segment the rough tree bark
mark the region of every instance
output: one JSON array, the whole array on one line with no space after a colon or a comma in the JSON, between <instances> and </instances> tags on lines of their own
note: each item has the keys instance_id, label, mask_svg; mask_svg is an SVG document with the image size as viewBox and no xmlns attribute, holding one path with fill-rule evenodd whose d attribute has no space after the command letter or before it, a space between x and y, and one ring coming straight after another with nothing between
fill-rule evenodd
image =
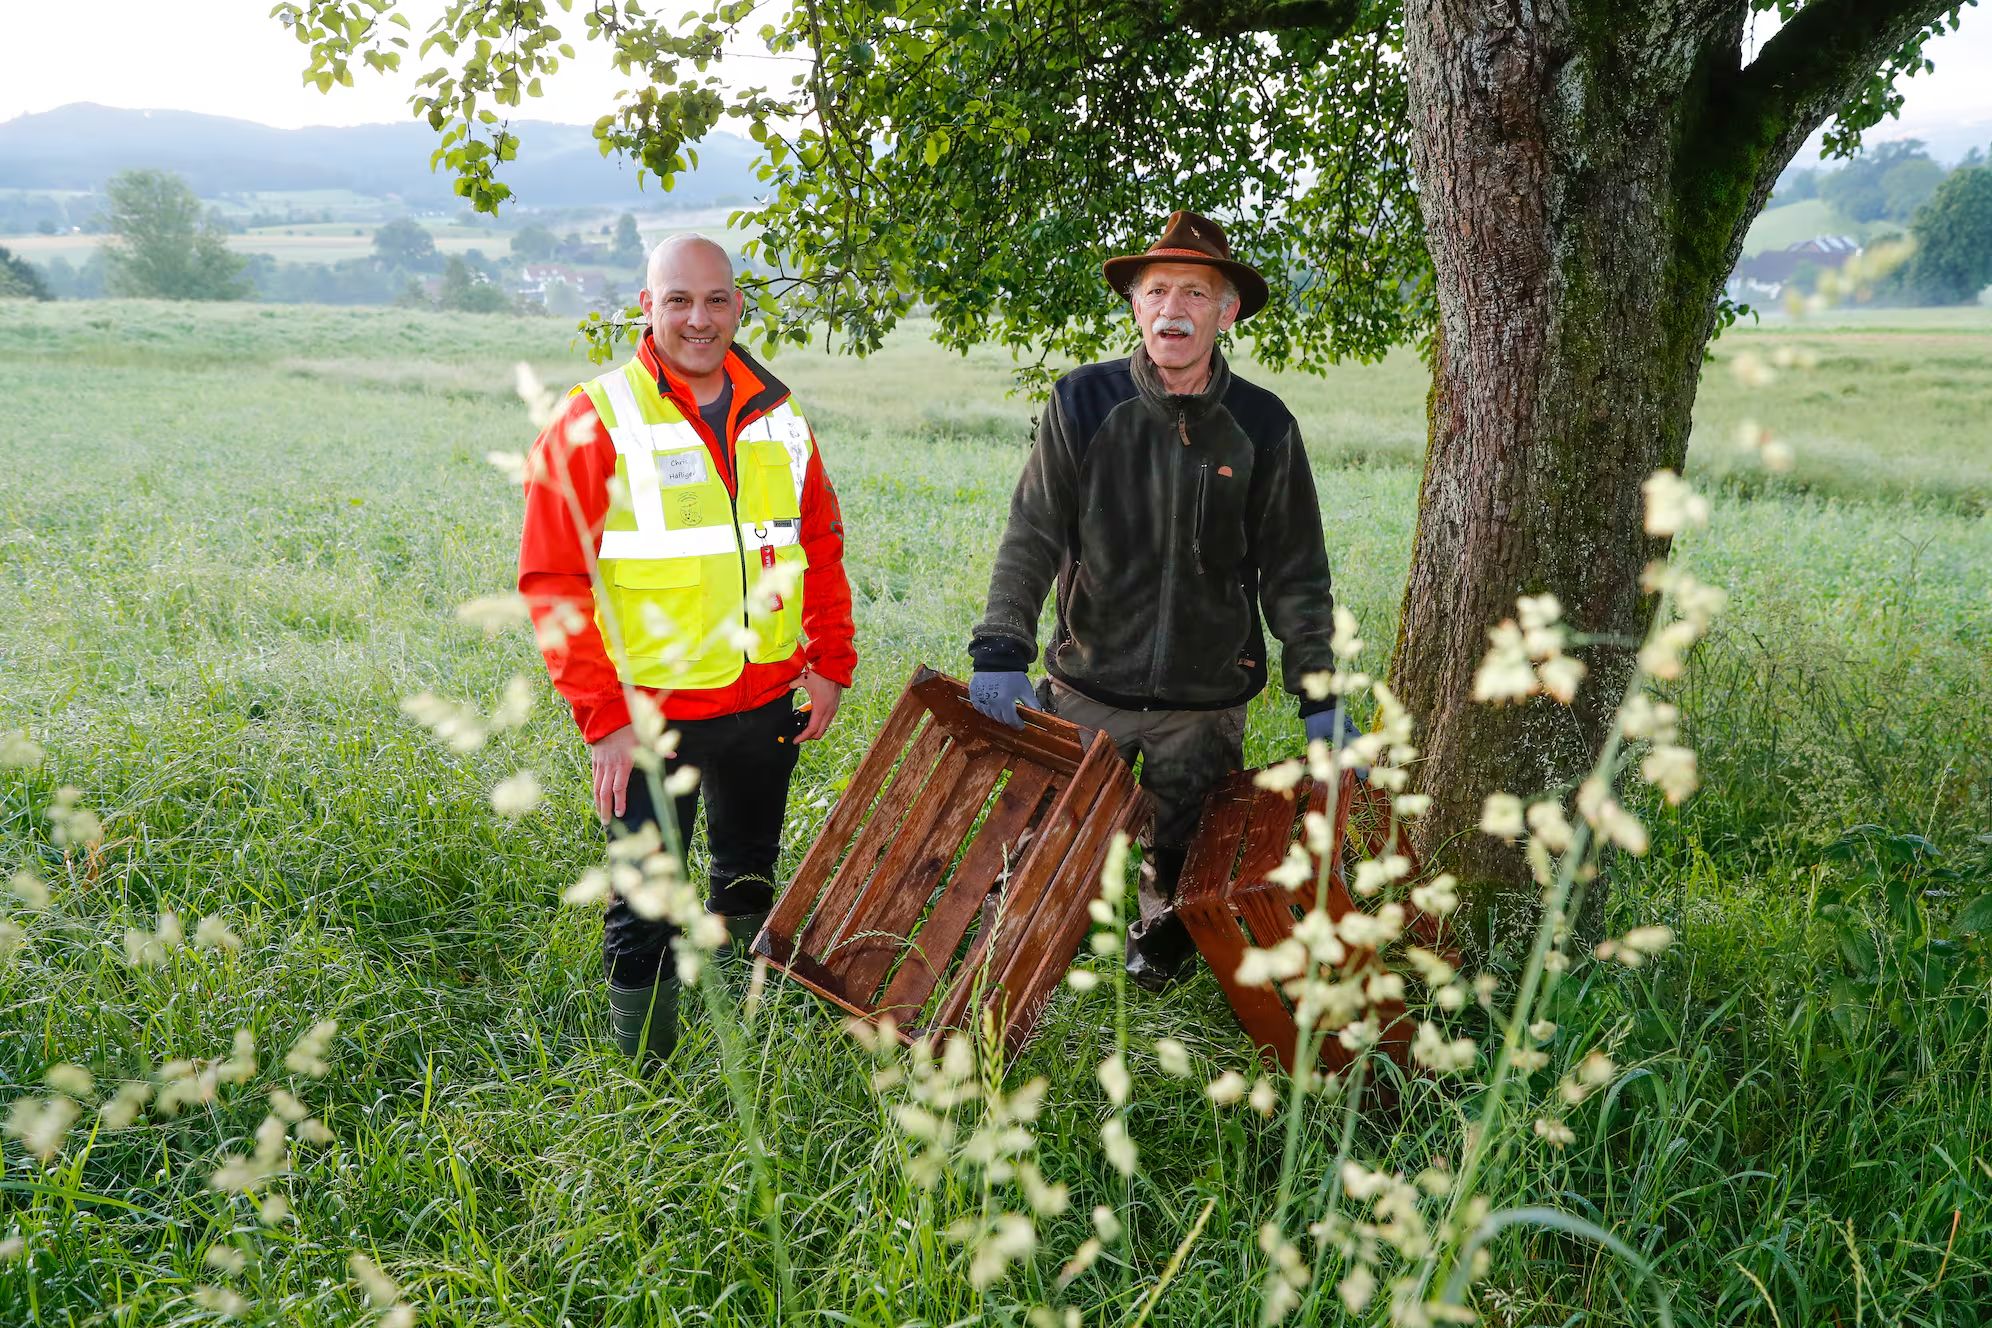
<instances>
[{"instance_id":1,"label":"rough tree bark","mask_svg":"<svg viewBox=\"0 0 1992 1328\"><path fill-rule=\"evenodd\" d=\"M1777 176L1805 139L1904 39L1948 6L1933 3L1813 4L1744 67L1741 48L1748 7L1738 2L1623 7L1600 0L1517 6L1510 0L1411 0L1406 13L1406 69L1415 117L1414 155L1440 308L1429 410L1430 441L1394 665L1394 685L1420 721L1423 756L1417 784L1435 800L1419 831L1422 850L1494 898L1497 931L1501 898L1532 895L1519 851L1474 831L1488 792L1568 791L1590 768L1622 694L1652 606L1640 590L1640 568L1667 548L1643 533L1641 480L1657 468L1683 469L1692 404L1722 285ZM1580 652L1591 670L1577 704L1567 709L1545 699L1500 708L1472 702L1470 688L1490 627L1513 614L1517 595L1553 591L1574 630L1608 638Z\"/></svg>"}]
</instances>

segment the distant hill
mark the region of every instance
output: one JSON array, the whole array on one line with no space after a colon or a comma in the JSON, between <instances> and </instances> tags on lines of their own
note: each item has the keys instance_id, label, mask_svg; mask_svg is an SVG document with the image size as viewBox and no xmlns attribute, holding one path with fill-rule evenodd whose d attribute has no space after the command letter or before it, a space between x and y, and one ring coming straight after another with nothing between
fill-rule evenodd
<instances>
[{"instance_id":1,"label":"distant hill","mask_svg":"<svg viewBox=\"0 0 1992 1328\"><path fill-rule=\"evenodd\" d=\"M241 192L329 189L399 197L411 206L451 207L456 201L449 178L428 169L438 135L419 122L283 130L243 120L178 111L137 111L77 103L0 123L0 189L94 190L124 168L158 168L179 172L202 197ZM512 126L521 141L518 158L501 175L522 208L546 208L594 205L655 206L666 197L674 207L708 207L748 201L762 189L750 168L758 147L746 139L718 133L699 146L699 167L665 196L651 177L639 191L635 165L616 157L603 158L587 127L528 121Z\"/></svg>"}]
</instances>

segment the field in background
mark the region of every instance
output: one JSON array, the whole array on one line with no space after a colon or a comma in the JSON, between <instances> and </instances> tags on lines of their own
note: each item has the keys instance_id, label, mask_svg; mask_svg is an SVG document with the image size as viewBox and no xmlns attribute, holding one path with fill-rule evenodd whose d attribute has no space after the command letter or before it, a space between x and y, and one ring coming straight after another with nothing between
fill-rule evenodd
<instances>
[{"instance_id":1,"label":"field in background","mask_svg":"<svg viewBox=\"0 0 1992 1328\"><path fill-rule=\"evenodd\" d=\"M282 263L333 263L372 256L375 219L364 219L286 223L257 227L226 236L227 247L241 254L267 254ZM736 253L754 231L726 226L727 210L708 210L693 219L673 212L638 216L639 231L647 245L692 229L710 235ZM45 264L57 257L79 266L107 243L104 235L74 234L31 234L0 235L0 246L31 262ZM492 260L510 255L512 226L488 229L432 220L423 222L443 255L461 254L476 248ZM578 230L585 239L601 241L600 226L613 224L617 214L610 212L583 221L551 223L551 228L561 237ZM583 265L584 270L602 273L633 289L641 275Z\"/></svg>"},{"instance_id":2,"label":"field in background","mask_svg":"<svg viewBox=\"0 0 1992 1328\"><path fill-rule=\"evenodd\" d=\"M520 502L483 456L530 442L509 366L523 358L556 386L592 373L557 321L258 306L195 307L132 302L14 306L1 330L0 731L26 726L49 751L43 771L0 774L0 878L30 861L55 883L59 909L0 970L0 1099L69 1058L111 1081L178 1056L219 1056L243 1026L274 1061L316 1017L340 1021L332 1075L313 1090L340 1144L300 1156L295 1220L237 1283L268 1323L336 1325L363 1318L343 1279L347 1250L370 1251L441 1324L767 1323L770 1253L707 1019L698 1013L671 1074L637 1083L605 1045L596 920L557 897L596 858L580 742L546 689L531 724L467 756L443 749L396 710L421 689L490 707L511 675L541 676L530 641L460 626L456 604L510 587ZM1698 573L1731 589L1734 606L1680 691L1706 788L1679 813L1648 806L1655 851L1616 872L1615 926L1666 921L1683 940L1653 969L1585 969L1555 1046L1608 1043L1627 1073L1561 1154L1538 1146L1492 1197L1576 1211L1652 1260L1684 1325L1771 1324L1749 1273L1764 1280L1785 1324L1973 1324L1992 1297L1992 992L1930 976L1933 951L1892 911L1898 881L1941 938L1958 903L1992 876L1992 310L1866 314L1726 334L1706 375L1690 472L1714 479L1714 525L1680 547ZM1049 1300L1123 1317L1212 1202L1210 1218L1149 1322L1187 1327L1258 1322L1258 1247L1283 1140L1276 1125L1158 1074L1142 1052L1131 1127L1144 1170L1130 1202L1096 1145L1106 1101L1090 1070L1112 1046L1112 991L1062 992L1013 1079L1047 1075L1043 1165L1073 1190L1039 1270L979 1296L944 1228L979 1209L976 1192L915 1187L859 1054L812 999L777 984L753 1022L752 1075L807 1320L864 1324L1022 1322L1020 1305ZM803 754L784 851L791 867L916 663L959 673L1033 412L999 353L942 354L911 327L871 361L789 352L773 362L815 422L844 505L863 667L830 738ZM243 1210L203 1185L220 1152L242 1151L264 1108L246 1099L131 1135L105 1135L52 1175L6 1144L0 1235L23 1234L28 1256L0 1264L0 1322L128 1324L210 1323L189 1298L210 1245L245 1239ZM1310 440L1339 593L1379 650L1391 640L1415 512L1425 379L1414 355L1276 378ZM1539 1231L1496 1241L1483 1309L1495 1324L1646 1324L1649 1304L1621 1266L1586 1243ZM1188 1042L1202 1078L1253 1064L1209 975L1164 998L1129 997L1134 1037ZM226 915L245 947L131 970L118 939L162 907ZM1415 1171L1457 1145L1448 1103L1434 1094L1362 1124L1357 1152ZM41 814L61 783L104 813L108 845L95 865L65 869ZM1129 1237L1066 1292L1050 1280L1102 1201L1121 1207ZM1787 344L1813 347L1821 363L1746 399L1726 362ZM1867 824L1930 844L1874 882L1834 842ZM1747 412L1798 448L1790 477L1743 468L1730 439ZM1252 707L1248 760L1284 757L1299 745L1291 699L1267 695ZM492 785L523 766L537 770L550 800L515 827L488 810ZM1325 1112L1302 1135L1312 1180L1335 1147ZM1313 1314L1332 1322L1332 1270Z\"/></svg>"}]
</instances>

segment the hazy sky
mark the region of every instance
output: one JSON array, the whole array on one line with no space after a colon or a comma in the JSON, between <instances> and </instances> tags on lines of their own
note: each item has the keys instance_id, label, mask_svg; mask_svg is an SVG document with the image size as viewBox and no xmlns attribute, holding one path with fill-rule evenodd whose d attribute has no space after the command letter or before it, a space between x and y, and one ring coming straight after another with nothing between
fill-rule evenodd
<instances>
[{"instance_id":1,"label":"hazy sky","mask_svg":"<svg viewBox=\"0 0 1992 1328\"><path fill-rule=\"evenodd\" d=\"M306 49L268 16L272 0L6 0L5 40L0 45L0 121L80 100L131 108L190 110L243 118L285 127L408 119L407 98L424 63L410 55L401 74L384 77L356 68L354 86L321 94L300 84ZM1921 122L1992 120L1992 9L1965 9L1961 28L1928 47L1937 71L1907 81L1903 128L1880 130L1885 137L1912 130ZM602 56L587 49L579 16L556 13L554 22L576 45L579 61L545 83L545 96L519 113L525 117L589 124L611 107L618 81ZM728 82L785 84L797 66L785 61L728 58ZM442 0L406 0L404 7L419 34ZM1768 20L1759 20L1761 34L1773 30Z\"/></svg>"}]
</instances>

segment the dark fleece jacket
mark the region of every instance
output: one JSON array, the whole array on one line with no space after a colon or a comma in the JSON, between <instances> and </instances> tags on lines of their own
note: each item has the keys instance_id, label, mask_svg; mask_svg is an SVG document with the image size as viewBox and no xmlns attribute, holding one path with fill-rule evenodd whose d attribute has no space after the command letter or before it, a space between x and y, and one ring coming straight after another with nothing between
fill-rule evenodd
<instances>
[{"instance_id":1,"label":"dark fleece jacket","mask_svg":"<svg viewBox=\"0 0 1992 1328\"><path fill-rule=\"evenodd\" d=\"M1268 670L1260 613L1282 644L1284 687L1299 696L1303 675L1331 668L1332 592L1316 492L1296 423L1277 396L1234 376L1219 351L1205 391L1184 397L1167 393L1144 349L1128 359L1082 367L1056 382L1017 488L994 564L984 620L976 627L969 651L978 670L1024 670L1036 655L1036 626L1046 592L1057 579L1057 623L1044 659L1049 674L1096 701L1129 709L1219 709L1244 703L1264 687ZM1303 701L1304 714L1329 704Z\"/></svg>"}]
</instances>

